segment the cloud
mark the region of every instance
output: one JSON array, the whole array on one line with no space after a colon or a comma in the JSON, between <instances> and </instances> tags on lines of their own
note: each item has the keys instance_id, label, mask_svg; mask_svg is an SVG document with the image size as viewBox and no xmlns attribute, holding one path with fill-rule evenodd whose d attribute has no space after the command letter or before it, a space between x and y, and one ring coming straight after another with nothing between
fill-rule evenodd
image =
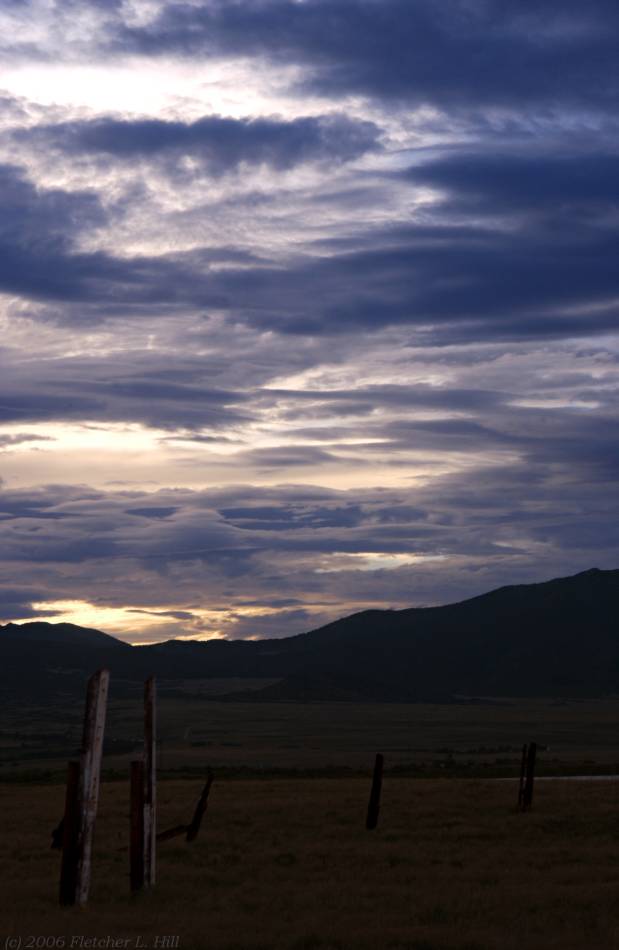
<instances>
[{"instance_id":1,"label":"cloud","mask_svg":"<svg viewBox=\"0 0 619 950\"><path fill-rule=\"evenodd\" d=\"M473 174L450 158L415 171L422 179L448 182L457 197L446 196L432 223L393 226L358 234L356 248L326 256L304 255L286 263L235 266L233 253L226 268L210 268L210 250L147 257L80 252L74 245L81 229L102 220L101 204L90 194L38 191L12 169L3 168L5 181L0 289L53 304L66 302L59 319L89 323L122 314L158 315L213 307L263 331L311 335L349 333L360 327L375 331L390 325L408 324L422 328L419 343L476 340L574 336L606 332L616 326L616 310L608 305L619 296L616 261L617 237L605 218L616 191L608 174L586 188L587 174L575 173L583 188L569 205L551 192L544 205L547 217L540 221L536 212L508 227L498 221L455 223L444 219L458 213L462 193L467 199L473 182L488 216L497 190L502 189L513 206L517 171L513 164L484 184L484 161ZM543 165L545 177L565 174L563 160ZM536 181L535 161L530 178Z\"/></svg>"},{"instance_id":2,"label":"cloud","mask_svg":"<svg viewBox=\"0 0 619 950\"><path fill-rule=\"evenodd\" d=\"M435 478L430 485L404 489L352 489L337 491L296 485L261 488L252 485L197 491L163 489L155 493L89 490L66 486L19 492L3 491L0 504L11 519L0 522L3 555L4 601L17 618L21 604L75 600L167 614L186 633L187 615L219 617L202 623L201 632L224 629L230 636L298 633L334 616L365 606L397 606L441 602L476 593L508 581L539 579L592 565L611 567L619 552L615 479L603 480L589 465L590 459L579 459L575 440L567 440L573 451L559 463L550 445L544 455ZM33 579L32 596L16 597L16 577L27 570ZM41 513L35 534L23 531L37 510ZM263 607L255 622L245 608ZM142 515L140 511L166 512L165 517ZM597 437L611 440L617 433L609 431ZM54 523L44 516L62 516ZM166 625L165 637L175 630Z\"/></svg>"},{"instance_id":3,"label":"cloud","mask_svg":"<svg viewBox=\"0 0 619 950\"><path fill-rule=\"evenodd\" d=\"M524 5L480 0L304 0L54 4L34 1L4 4L0 27L18 69L7 69L0 157L0 436L4 479L0 494L1 589L8 617L33 616L34 604L81 600L151 618L160 635L291 633L360 607L445 602L508 582L540 579L593 566L617 567L618 365L616 5L607 2Z\"/></svg>"},{"instance_id":4,"label":"cloud","mask_svg":"<svg viewBox=\"0 0 619 950\"><path fill-rule=\"evenodd\" d=\"M21 620L36 619L41 613L32 607L32 603L41 599L42 591L29 588L22 588L0 587L0 623L6 623L15 620Z\"/></svg>"},{"instance_id":5,"label":"cloud","mask_svg":"<svg viewBox=\"0 0 619 950\"><path fill-rule=\"evenodd\" d=\"M619 204L619 188L617 184L617 170L619 156L617 152L590 151L584 142L582 150L571 154L547 152L538 153L534 144L520 151L503 152L498 149L473 151L462 149L409 169L405 176L413 183L428 185L447 191L451 199L450 206L463 211L496 216L507 213L520 215L563 214L569 209L576 219L580 211L586 223L592 214L603 219Z\"/></svg>"},{"instance_id":6,"label":"cloud","mask_svg":"<svg viewBox=\"0 0 619 950\"><path fill-rule=\"evenodd\" d=\"M379 130L374 123L335 115L305 116L287 121L275 117L236 119L213 115L189 122L154 119L125 119L105 117L32 127L14 132L13 138L20 143L58 149L72 155L101 155L127 162L160 159L167 162L169 172L191 176L193 170L184 160L192 159L204 173L219 175L236 170L242 165L266 165L278 171L287 170L301 163L350 161L378 147Z\"/></svg>"},{"instance_id":7,"label":"cloud","mask_svg":"<svg viewBox=\"0 0 619 950\"><path fill-rule=\"evenodd\" d=\"M547 0L526 11L514 0L500 4L456 0L442 5L426 0L412 4L406 0L312 0L300 4L289 0L246 2L164 3L152 20L135 27L119 19L109 26L104 47L111 52L149 56L173 54L189 58L207 55L223 57L255 57L281 64L295 64L306 69L301 84L326 96L358 93L415 104L431 104L450 109L568 105L575 107L590 105L612 111L617 101L618 86L614 71L617 7L609 0L596 0L585 7L572 1L558 6Z\"/></svg>"},{"instance_id":8,"label":"cloud","mask_svg":"<svg viewBox=\"0 0 619 950\"><path fill-rule=\"evenodd\" d=\"M18 434L4 435L0 434L0 451L5 450L9 450L13 447L27 443L37 442L53 441L50 436L26 433L16 433Z\"/></svg>"}]
</instances>

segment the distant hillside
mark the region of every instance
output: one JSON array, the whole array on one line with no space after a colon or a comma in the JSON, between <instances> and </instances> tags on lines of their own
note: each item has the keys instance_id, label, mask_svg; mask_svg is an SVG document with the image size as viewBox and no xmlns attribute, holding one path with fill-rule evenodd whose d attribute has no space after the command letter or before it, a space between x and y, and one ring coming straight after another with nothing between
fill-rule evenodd
<instances>
[{"instance_id":1,"label":"distant hillside","mask_svg":"<svg viewBox=\"0 0 619 950\"><path fill-rule=\"evenodd\" d=\"M505 587L460 603L439 607L363 611L297 637L256 641L169 642L145 647L131 647L101 633L69 625L29 624L0 628L0 688L13 692L35 681L49 690L56 684L82 683L85 674L100 665L108 665L117 681L134 682L151 673L169 681L203 678L250 677L272 681L263 689L228 696L232 699L285 702L350 700L361 701L449 701L459 697L494 696L593 696L619 693L619 571L592 570L573 576L539 584Z\"/></svg>"},{"instance_id":2,"label":"distant hillside","mask_svg":"<svg viewBox=\"0 0 619 950\"><path fill-rule=\"evenodd\" d=\"M594 570L540 584L506 587L460 603L441 607L362 612L286 642L305 659L291 674L251 698L282 700L304 697L308 700L331 697L358 689L359 698L415 700L447 699L458 696L518 696L595 695L619 693L619 571Z\"/></svg>"},{"instance_id":3,"label":"distant hillside","mask_svg":"<svg viewBox=\"0 0 619 950\"><path fill-rule=\"evenodd\" d=\"M112 636L95 629L83 627L69 623L51 623L39 621L20 624L10 623L4 626L0 626L0 636L23 641L28 640L73 645L85 648L94 647L123 647L128 646Z\"/></svg>"}]
</instances>

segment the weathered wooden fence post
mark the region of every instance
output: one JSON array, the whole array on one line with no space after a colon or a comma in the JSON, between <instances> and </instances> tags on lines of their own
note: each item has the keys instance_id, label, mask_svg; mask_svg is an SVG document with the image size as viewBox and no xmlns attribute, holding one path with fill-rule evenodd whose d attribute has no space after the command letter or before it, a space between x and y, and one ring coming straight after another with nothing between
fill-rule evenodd
<instances>
[{"instance_id":1,"label":"weathered wooden fence post","mask_svg":"<svg viewBox=\"0 0 619 950\"><path fill-rule=\"evenodd\" d=\"M371 790L368 807L366 822L366 830L374 830L377 826L380 807L380 799L381 793L384 758L382 754L378 753L375 760Z\"/></svg>"},{"instance_id":2,"label":"weathered wooden fence post","mask_svg":"<svg viewBox=\"0 0 619 950\"><path fill-rule=\"evenodd\" d=\"M89 679L80 764L80 790L79 794L80 822L78 841L78 857L76 899L78 904L85 904L88 898L91 874L91 859L100 783L100 772L104 737L109 681L109 671L104 669L97 672Z\"/></svg>"},{"instance_id":3,"label":"weathered wooden fence post","mask_svg":"<svg viewBox=\"0 0 619 950\"><path fill-rule=\"evenodd\" d=\"M69 763L63 827L63 853L61 871L60 902L66 905L76 904L84 905L87 901L90 887L92 850L99 793L101 764L109 683L109 670L100 670L92 676L88 682L80 761Z\"/></svg>"},{"instance_id":4,"label":"weathered wooden fence post","mask_svg":"<svg viewBox=\"0 0 619 950\"><path fill-rule=\"evenodd\" d=\"M156 688L155 679L152 675L145 683L144 692L144 866L144 886L149 887L155 885L156 875Z\"/></svg>"},{"instance_id":5,"label":"weathered wooden fence post","mask_svg":"<svg viewBox=\"0 0 619 950\"><path fill-rule=\"evenodd\" d=\"M144 764L141 760L131 761L130 784L130 884L132 893L141 890L144 884Z\"/></svg>"}]
</instances>

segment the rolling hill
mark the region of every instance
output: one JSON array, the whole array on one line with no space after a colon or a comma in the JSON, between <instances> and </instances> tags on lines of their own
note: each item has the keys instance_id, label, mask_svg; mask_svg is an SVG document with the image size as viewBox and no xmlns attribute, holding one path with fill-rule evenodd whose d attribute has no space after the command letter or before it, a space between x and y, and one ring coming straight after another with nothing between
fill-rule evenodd
<instances>
[{"instance_id":1,"label":"rolling hill","mask_svg":"<svg viewBox=\"0 0 619 950\"><path fill-rule=\"evenodd\" d=\"M98 631L61 624L33 623L0 627L0 688L13 692L36 686L45 690L68 684L100 666L106 665L120 681L136 681L153 672L166 681L236 677L264 678L270 684L261 689L228 695L230 699L284 702L349 700L388 701L450 701L459 697L494 696L593 696L619 693L619 571L593 570L539 584L505 587L459 603L438 607L363 611L302 635L257 641L174 641L134 648Z\"/></svg>"}]
</instances>

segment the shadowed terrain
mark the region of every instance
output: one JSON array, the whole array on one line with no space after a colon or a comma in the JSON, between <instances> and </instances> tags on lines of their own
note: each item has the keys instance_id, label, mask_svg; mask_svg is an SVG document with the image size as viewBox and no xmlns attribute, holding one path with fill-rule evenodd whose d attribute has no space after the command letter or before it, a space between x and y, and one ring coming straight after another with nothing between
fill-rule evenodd
<instances>
[{"instance_id":1,"label":"shadowed terrain","mask_svg":"<svg viewBox=\"0 0 619 950\"><path fill-rule=\"evenodd\" d=\"M443 702L470 696L601 696L619 693L619 638L616 621L619 611L619 571L591 570L574 576L532 585L506 587L460 603L439 607L364 611L305 634L281 639L186 641L175 640L149 646L133 648L103 634L65 624L10 624L0 629L0 688L7 699L83 689L83 675L100 666L107 666L120 682L140 680L152 673L170 682L191 679L237 679L236 683L217 691L245 701L356 701ZM250 689L242 689L244 679L251 680Z\"/></svg>"},{"instance_id":2,"label":"shadowed terrain","mask_svg":"<svg viewBox=\"0 0 619 950\"><path fill-rule=\"evenodd\" d=\"M87 935L133 938L153 947L155 935L179 935L182 950L478 950L580 950L615 947L619 933L616 789L612 783L538 782L533 812L515 812L516 782L385 780L378 829L368 834L364 827L370 776L350 780L228 781L216 778L200 838L189 846L181 838L159 844L157 892L130 899L127 873L128 783L104 783L95 843L91 901L85 910L61 909L56 905L60 854L49 849L50 833L62 811L63 787L0 787L0 808L5 821L0 866L4 886L0 931L4 934ZM160 827L169 827L187 819L201 786L198 781L159 783Z\"/></svg>"}]
</instances>

